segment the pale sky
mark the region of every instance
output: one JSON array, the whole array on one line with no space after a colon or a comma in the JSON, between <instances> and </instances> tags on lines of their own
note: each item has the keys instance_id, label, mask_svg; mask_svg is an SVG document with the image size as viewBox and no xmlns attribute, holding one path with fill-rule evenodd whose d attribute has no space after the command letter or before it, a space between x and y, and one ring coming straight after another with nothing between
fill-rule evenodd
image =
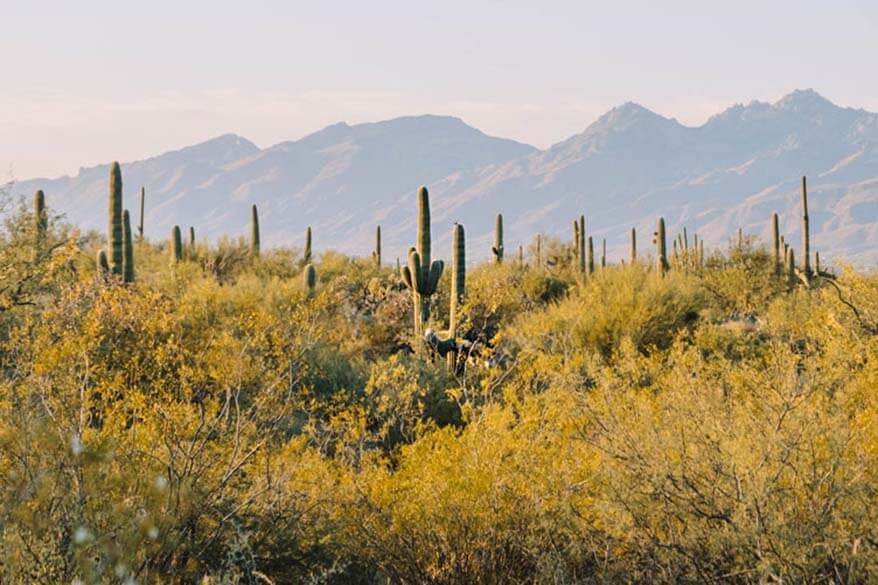
<instances>
[{"instance_id":1,"label":"pale sky","mask_svg":"<svg viewBox=\"0 0 878 585\"><path fill-rule=\"evenodd\" d=\"M233 131L263 147L302 136L339 121L355 123L423 113L456 115L485 132L544 147L580 131L608 109L630 100L692 126L728 106L757 99L772 102L794 89L811 87L838 104L878 111L878 78L872 65L878 50L878 1L625 1L382 1L232 1L220 0L80 1L0 0L0 181L74 173L82 166L143 158Z\"/></svg>"}]
</instances>

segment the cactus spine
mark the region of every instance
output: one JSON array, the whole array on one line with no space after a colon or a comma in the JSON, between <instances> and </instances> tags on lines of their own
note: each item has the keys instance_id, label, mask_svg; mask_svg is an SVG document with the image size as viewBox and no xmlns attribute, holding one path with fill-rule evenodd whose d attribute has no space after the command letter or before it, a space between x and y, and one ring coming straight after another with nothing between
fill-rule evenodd
<instances>
[{"instance_id":1,"label":"cactus spine","mask_svg":"<svg viewBox=\"0 0 878 585\"><path fill-rule=\"evenodd\" d=\"M33 202L34 224L36 248L39 250L44 244L48 227L48 223L47 212L45 206L45 196L43 190L38 190L34 193Z\"/></svg>"},{"instance_id":2,"label":"cactus spine","mask_svg":"<svg viewBox=\"0 0 878 585\"><path fill-rule=\"evenodd\" d=\"M171 263L174 264L181 262L183 259L183 248L181 231L179 226L175 225L172 230L171 241Z\"/></svg>"},{"instance_id":3,"label":"cactus spine","mask_svg":"<svg viewBox=\"0 0 878 585\"><path fill-rule=\"evenodd\" d=\"M667 255L666 233L664 217L660 217L657 222L657 227L654 236L654 242L656 246L656 268L662 275L668 270L669 266Z\"/></svg>"},{"instance_id":4,"label":"cactus spine","mask_svg":"<svg viewBox=\"0 0 878 585\"><path fill-rule=\"evenodd\" d=\"M145 202L145 188L142 186L140 194L140 215L138 229L138 237L141 242L144 238L144 224Z\"/></svg>"},{"instance_id":5,"label":"cactus spine","mask_svg":"<svg viewBox=\"0 0 878 585\"><path fill-rule=\"evenodd\" d=\"M131 228L130 217L128 210L123 210L123 283L133 283L135 279L135 266L134 259L133 236Z\"/></svg>"},{"instance_id":6,"label":"cactus spine","mask_svg":"<svg viewBox=\"0 0 878 585\"><path fill-rule=\"evenodd\" d=\"M498 214L496 218L495 229L495 243L492 249L496 264L502 264L504 251L503 238L503 218L502 214Z\"/></svg>"},{"instance_id":7,"label":"cactus spine","mask_svg":"<svg viewBox=\"0 0 878 585\"><path fill-rule=\"evenodd\" d=\"M382 263L381 252L381 228L379 224L376 228L375 248L372 253L372 257L376 267L380 268Z\"/></svg>"},{"instance_id":8,"label":"cactus spine","mask_svg":"<svg viewBox=\"0 0 878 585\"><path fill-rule=\"evenodd\" d=\"M307 226L305 233L305 242L303 252L303 260L305 264L311 263L312 257L312 231L310 226Z\"/></svg>"},{"instance_id":9,"label":"cactus spine","mask_svg":"<svg viewBox=\"0 0 878 585\"><path fill-rule=\"evenodd\" d=\"M637 261L637 253L636 232L636 228L632 226L630 234L630 247L629 260L632 265Z\"/></svg>"},{"instance_id":10,"label":"cactus spine","mask_svg":"<svg viewBox=\"0 0 878 585\"><path fill-rule=\"evenodd\" d=\"M110 169L109 182L109 213L108 236L108 257L111 273L122 277L124 268L123 263L124 246L123 219L122 184L121 170L118 162L113 162Z\"/></svg>"},{"instance_id":11,"label":"cactus spine","mask_svg":"<svg viewBox=\"0 0 878 585\"><path fill-rule=\"evenodd\" d=\"M251 238L250 247L251 255L255 258L260 256L260 234L258 213L257 206L253 203L251 210Z\"/></svg>"},{"instance_id":12,"label":"cactus spine","mask_svg":"<svg viewBox=\"0 0 878 585\"><path fill-rule=\"evenodd\" d=\"M434 294L445 265L441 260L431 261L430 211L428 190L422 186L418 193L418 209L417 248L410 248L408 255L408 265L403 267L402 276L405 283L412 291L414 311L414 329L417 336L421 337L423 333L423 326L429 320L430 310L430 297Z\"/></svg>"},{"instance_id":13,"label":"cactus spine","mask_svg":"<svg viewBox=\"0 0 878 585\"><path fill-rule=\"evenodd\" d=\"M801 271L806 280L810 279L811 275L810 256L810 228L808 208L806 178L804 175L801 182L801 198L802 216L801 220L802 238L802 248Z\"/></svg>"},{"instance_id":14,"label":"cactus spine","mask_svg":"<svg viewBox=\"0 0 878 585\"><path fill-rule=\"evenodd\" d=\"M772 256L774 268L774 273L776 276L780 276L782 270L781 259L781 247L782 243L779 228L779 217L776 212L772 214L771 221L771 226Z\"/></svg>"},{"instance_id":15,"label":"cactus spine","mask_svg":"<svg viewBox=\"0 0 878 585\"><path fill-rule=\"evenodd\" d=\"M309 297L313 296L316 286L316 270L313 264L308 263L303 270L303 283L307 296Z\"/></svg>"}]
</instances>

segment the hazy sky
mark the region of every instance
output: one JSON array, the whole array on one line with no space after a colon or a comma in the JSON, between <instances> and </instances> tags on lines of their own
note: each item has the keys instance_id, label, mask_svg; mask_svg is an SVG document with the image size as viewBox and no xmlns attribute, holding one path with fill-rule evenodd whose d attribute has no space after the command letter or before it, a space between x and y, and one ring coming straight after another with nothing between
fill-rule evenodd
<instances>
[{"instance_id":1,"label":"hazy sky","mask_svg":"<svg viewBox=\"0 0 878 585\"><path fill-rule=\"evenodd\" d=\"M629 99L688 124L701 124L710 115L734 103L756 99L774 101L792 89L812 87L836 103L878 111L878 78L872 65L878 50L878 1L860 1L583 1L321 1L80 1L0 0L0 179L64 174L100 162L141 158L229 132L239 133L262 146L300 137L338 120L353 123L419 113L453 114L488 133L518 139L542 147L580 131L606 110Z\"/></svg>"}]
</instances>

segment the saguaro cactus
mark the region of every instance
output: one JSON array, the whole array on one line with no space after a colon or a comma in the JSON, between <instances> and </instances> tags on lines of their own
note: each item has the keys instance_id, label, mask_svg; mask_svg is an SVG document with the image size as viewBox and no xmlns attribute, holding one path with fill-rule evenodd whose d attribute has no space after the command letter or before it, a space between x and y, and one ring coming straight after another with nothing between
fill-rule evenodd
<instances>
[{"instance_id":1,"label":"saguaro cactus","mask_svg":"<svg viewBox=\"0 0 878 585\"><path fill-rule=\"evenodd\" d=\"M704 264L704 243L703 238L698 240L697 260L698 268L702 268Z\"/></svg>"},{"instance_id":2,"label":"saguaro cactus","mask_svg":"<svg viewBox=\"0 0 878 585\"><path fill-rule=\"evenodd\" d=\"M450 305L448 341L452 342L456 346L455 340L460 319L459 311L466 292L466 265L465 232L463 225L455 223L452 232L452 249ZM453 371L456 367L457 359L457 351L450 351L447 355L448 368Z\"/></svg>"},{"instance_id":3,"label":"saguaro cactus","mask_svg":"<svg viewBox=\"0 0 878 585\"><path fill-rule=\"evenodd\" d=\"M98 274L102 277L106 278L109 274L109 264L106 252L102 249L99 249L96 254L96 269Z\"/></svg>"},{"instance_id":4,"label":"saguaro cactus","mask_svg":"<svg viewBox=\"0 0 878 585\"><path fill-rule=\"evenodd\" d=\"M418 209L417 248L410 248L408 255L408 266L404 266L402 270L402 278L406 285L412 290L414 310L414 324L415 334L420 338L423 334L423 326L429 320L430 310L430 297L434 294L445 265L441 260L431 261L431 245L429 195L426 187L420 187L418 194Z\"/></svg>"},{"instance_id":5,"label":"saguaro cactus","mask_svg":"<svg viewBox=\"0 0 878 585\"><path fill-rule=\"evenodd\" d=\"M188 248L189 254L191 258L195 258L196 240L195 231L194 226L190 226L189 231L189 244Z\"/></svg>"},{"instance_id":6,"label":"saguaro cactus","mask_svg":"<svg viewBox=\"0 0 878 585\"><path fill-rule=\"evenodd\" d=\"M786 261L787 259L786 274L787 278L789 279L791 283L794 283L796 279L796 274L795 257L793 248L789 247L787 252Z\"/></svg>"},{"instance_id":7,"label":"saguaro cactus","mask_svg":"<svg viewBox=\"0 0 878 585\"><path fill-rule=\"evenodd\" d=\"M260 234L258 213L257 206L253 203L251 210L251 236L250 249L252 257L259 257L260 253Z\"/></svg>"},{"instance_id":8,"label":"saguaro cactus","mask_svg":"<svg viewBox=\"0 0 878 585\"><path fill-rule=\"evenodd\" d=\"M305 233L305 242L303 250L303 262L307 264L311 263L312 257L312 231L310 226L307 226Z\"/></svg>"},{"instance_id":9,"label":"saguaro cactus","mask_svg":"<svg viewBox=\"0 0 878 585\"><path fill-rule=\"evenodd\" d=\"M637 253L636 232L636 228L632 226L630 234L630 247L629 260L632 265L637 261Z\"/></svg>"},{"instance_id":10,"label":"saguaro cactus","mask_svg":"<svg viewBox=\"0 0 878 585\"><path fill-rule=\"evenodd\" d=\"M143 241L144 238L144 225L145 203L145 188L142 186L140 194L140 215L138 229L138 238Z\"/></svg>"},{"instance_id":11,"label":"saguaro cactus","mask_svg":"<svg viewBox=\"0 0 878 585\"><path fill-rule=\"evenodd\" d=\"M503 260L504 249L503 238L503 218L502 214L498 214L496 218L495 229L495 243L492 249L496 264L501 264Z\"/></svg>"},{"instance_id":12,"label":"saguaro cactus","mask_svg":"<svg viewBox=\"0 0 878 585\"><path fill-rule=\"evenodd\" d=\"M806 280L810 279L811 275L810 256L810 228L808 208L807 192L806 177L803 175L801 183L801 198L802 216L801 220L802 240L801 272Z\"/></svg>"},{"instance_id":13,"label":"saguaro cactus","mask_svg":"<svg viewBox=\"0 0 878 585\"><path fill-rule=\"evenodd\" d=\"M657 222L656 232L654 234L654 241L656 248L656 268L662 275L668 270L669 266L667 255L666 233L664 217L660 217Z\"/></svg>"},{"instance_id":14,"label":"saguaro cactus","mask_svg":"<svg viewBox=\"0 0 878 585\"><path fill-rule=\"evenodd\" d=\"M43 190L37 190L34 194L33 203L35 244L38 249L42 247L45 241L48 225L48 219L45 204L45 196Z\"/></svg>"},{"instance_id":15,"label":"saguaro cactus","mask_svg":"<svg viewBox=\"0 0 878 585\"><path fill-rule=\"evenodd\" d=\"M109 179L109 213L108 236L108 257L111 273L122 277L124 268L124 257L123 209L122 192L122 180L120 167L118 162L113 162L110 168Z\"/></svg>"},{"instance_id":16,"label":"saguaro cactus","mask_svg":"<svg viewBox=\"0 0 878 585\"><path fill-rule=\"evenodd\" d=\"M604 237L602 240L602 247L600 263L601 269L607 268L606 267L606 240Z\"/></svg>"},{"instance_id":17,"label":"saguaro cactus","mask_svg":"<svg viewBox=\"0 0 878 585\"><path fill-rule=\"evenodd\" d=\"M372 253L372 257L376 267L380 268L382 263L381 252L381 228L379 224L376 228L375 248Z\"/></svg>"},{"instance_id":18,"label":"saguaro cactus","mask_svg":"<svg viewBox=\"0 0 878 585\"><path fill-rule=\"evenodd\" d=\"M313 264L308 263L303 270L303 285L308 297L313 296L316 286L316 270Z\"/></svg>"},{"instance_id":19,"label":"saguaro cactus","mask_svg":"<svg viewBox=\"0 0 878 585\"><path fill-rule=\"evenodd\" d=\"M133 283L135 279L135 265L133 241L133 236L131 228L130 217L128 210L123 210L123 283Z\"/></svg>"},{"instance_id":20,"label":"saguaro cactus","mask_svg":"<svg viewBox=\"0 0 878 585\"><path fill-rule=\"evenodd\" d=\"M771 221L771 233L772 257L774 268L774 274L778 277L781 273L782 268L781 261L781 240L779 228L779 217L776 212L772 214Z\"/></svg>"},{"instance_id":21,"label":"saguaro cactus","mask_svg":"<svg viewBox=\"0 0 878 585\"><path fill-rule=\"evenodd\" d=\"M183 259L183 248L181 231L179 226L175 225L172 230L171 239L171 263L174 264L181 262Z\"/></svg>"},{"instance_id":22,"label":"saguaro cactus","mask_svg":"<svg viewBox=\"0 0 878 585\"><path fill-rule=\"evenodd\" d=\"M518 252L518 261L520 266L524 266L524 250L522 245L519 245Z\"/></svg>"},{"instance_id":23,"label":"saguaro cactus","mask_svg":"<svg viewBox=\"0 0 878 585\"><path fill-rule=\"evenodd\" d=\"M814 274L819 276L821 272L821 268L819 251L815 251L814 273Z\"/></svg>"},{"instance_id":24,"label":"saguaro cactus","mask_svg":"<svg viewBox=\"0 0 878 585\"><path fill-rule=\"evenodd\" d=\"M586 264L587 273L590 277L594 273L595 267L594 254L593 243L593 239L590 235L587 239Z\"/></svg>"},{"instance_id":25,"label":"saguaro cactus","mask_svg":"<svg viewBox=\"0 0 878 585\"><path fill-rule=\"evenodd\" d=\"M585 221L584 215L580 215L579 221L577 250L579 265L579 272L584 273L586 269L586 262Z\"/></svg>"},{"instance_id":26,"label":"saguaro cactus","mask_svg":"<svg viewBox=\"0 0 878 585\"><path fill-rule=\"evenodd\" d=\"M536 267L541 269L542 265L542 261L541 238L541 234L536 234Z\"/></svg>"}]
</instances>

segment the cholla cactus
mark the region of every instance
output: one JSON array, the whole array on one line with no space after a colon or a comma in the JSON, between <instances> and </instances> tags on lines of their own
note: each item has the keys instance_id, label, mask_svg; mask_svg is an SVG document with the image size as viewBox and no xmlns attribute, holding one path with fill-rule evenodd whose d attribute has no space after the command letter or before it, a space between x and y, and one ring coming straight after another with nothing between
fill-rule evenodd
<instances>
[{"instance_id":1,"label":"cholla cactus","mask_svg":"<svg viewBox=\"0 0 878 585\"><path fill-rule=\"evenodd\" d=\"M260 256L260 232L258 214L257 206L253 203L251 210L251 240L250 245L251 255L255 258Z\"/></svg>"},{"instance_id":2,"label":"cholla cactus","mask_svg":"<svg viewBox=\"0 0 878 585\"><path fill-rule=\"evenodd\" d=\"M423 327L428 321L430 313L430 297L434 294L444 268L444 264L441 260L431 261L431 245L429 195L426 187L421 186L418 193L418 209L417 248L410 248L408 255L408 265L402 268L402 277L404 282L412 292L414 309L414 327L415 333L418 337L422 337Z\"/></svg>"},{"instance_id":3,"label":"cholla cactus","mask_svg":"<svg viewBox=\"0 0 878 585\"><path fill-rule=\"evenodd\" d=\"M503 238L503 218L502 214L498 214L496 218L495 229L495 243L492 249L496 264L501 264L503 260L504 249Z\"/></svg>"},{"instance_id":4,"label":"cholla cactus","mask_svg":"<svg viewBox=\"0 0 878 585\"><path fill-rule=\"evenodd\" d=\"M120 167L118 162L113 162L110 168L109 181L109 200L108 247L108 257L111 274L122 277L124 268L124 244L123 221L122 180Z\"/></svg>"},{"instance_id":5,"label":"cholla cactus","mask_svg":"<svg viewBox=\"0 0 878 585\"><path fill-rule=\"evenodd\" d=\"M123 210L123 283L133 283L135 279L135 267L133 241L133 236L130 221L130 216L128 210Z\"/></svg>"},{"instance_id":6,"label":"cholla cactus","mask_svg":"<svg viewBox=\"0 0 878 585\"><path fill-rule=\"evenodd\" d=\"M183 247L181 231L179 226L175 225L172 230L171 239L171 263L174 264L181 262L183 259Z\"/></svg>"},{"instance_id":7,"label":"cholla cactus","mask_svg":"<svg viewBox=\"0 0 878 585\"><path fill-rule=\"evenodd\" d=\"M381 252L381 227L379 224L376 228L376 233L375 248L372 253L372 257L376 267L380 268L382 263Z\"/></svg>"},{"instance_id":8,"label":"cholla cactus","mask_svg":"<svg viewBox=\"0 0 878 585\"><path fill-rule=\"evenodd\" d=\"M313 264L309 263L305 267L303 271L303 285L308 297L313 296L316 286L316 270Z\"/></svg>"}]
</instances>

